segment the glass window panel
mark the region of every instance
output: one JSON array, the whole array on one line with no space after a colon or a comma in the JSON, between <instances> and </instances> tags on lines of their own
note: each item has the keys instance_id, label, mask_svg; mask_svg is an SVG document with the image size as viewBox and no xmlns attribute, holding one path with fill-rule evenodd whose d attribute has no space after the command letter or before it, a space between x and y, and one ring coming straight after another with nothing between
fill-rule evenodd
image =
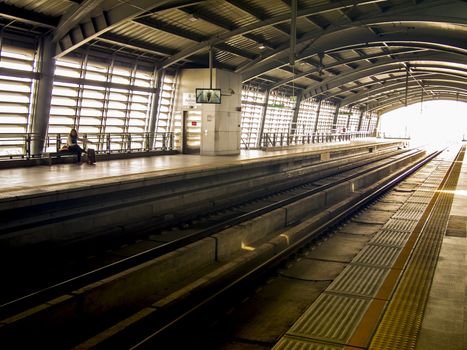
<instances>
[{"instance_id":1,"label":"glass window panel","mask_svg":"<svg viewBox=\"0 0 467 350\"><path fill-rule=\"evenodd\" d=\"M124 126L125 122L125 120L124 119L110 118L108 120L107 118L106 124L107 126L111 125L116 126Z\"/></svg>"},{"instance_id":2,"label":"glass window panel","mask_svg":"<svg viewBox=\"0 0 467 350\"><path fill-rule=\"evenodd\" d=\"M0 68L7 68L25 71L32 71L33 69L33 64L32 60L31 62L6 58L3 55L0 61Z\"/></svg>"},{"instance_id":3,"label":"glass window panel","mask_svg":"<svg viewBox=\"0 0 467 350\"><path fill-rule=\"evenodd\" d=\"M113 126L108 126L110 125L106 126L106 133L122 133L124 132L124 128L123 127Z\"/></svg>"},{"instance_id":4,"label":"glass window panel","mask_svg":"<svg viewBox=\"0 0 467 350\"><path fill-rule=\"evenodd\" d=\"M95 134L99 133L99 129L98 127L83 125L82 124L79 128L79 132L82 133L90 133ZM68 130L69 132L69 129Z\"/></svg>"},{"instance_id":5,"label":"glass window panel","mask_svg":"<svg viewBox=\"0 0 467 350\"><path fill-rule=\"evenodd\" d=\"M0 49L0 67L20 70L30 74L30 77L26 77L20 78L11 76L6 72L0 76L0 133L13 133L20 134L13 140L0 137L0 155L15 155L24 154L26 134L30 128L30 112L34 102L34 84L37 82L33 79L35 52L35 48L21 48L8 45L3 45Z\"/></svg>"},{"instance_id":6,"label":"glass window panel","mask_svg":"<svg viewBox=\"0 0 467 350\"><path fill-rule=\"evenodd\" d=\"M81 108L81 113L79 114L86 116L100 116L102 115L102 111L97 109L91 108Z\"/></svg>"},{"instance_id":7,"label":"glass window panel","mask_svg":"<svg viewBox=\"0 0 467 350\"><path fill-rule=\"evenodd\" d=\"M85 98L92 99L97 99L104 100L105 96L105 91L99 91L92 89L85 89L83 92L82 96Z\"/></svg>"},{"instance_id":8,"label":"glass window panel","mask_svg":"<svg viewBox=\"0 0 467 350\"><path fill-rule=\"evenodd\" d=\"M2 92L0 95L0 102L16 103L23 104L28 104L29 102L29 95L27 94L23 94L11 92Z\"/></svg>"},{"instance_id":9,"label":"glass window panel","mask_svg":"<svg viewBox=\"0 0 467 350\"><path fill-rule=\"evenodd\" d=\"M72 125L74 122L74 118L72 117L67 117L69 118L62 116L54 116L53 121L48 124L53 125Z\"/></svg>"},{"instance_id":10,"label":"glass window panel","mask_svg":"<svg viewBox=\"0 0 467 350\"><path fill-rule=\"evenodd\" d=\"M117 101L126 101L128 99L128 95L126 94L118 93L114 92L110 92L109 97L110 100Z\"/></svg>"},{"instance_id":11,"label":"glass window panel","mask_svg":"<svg viewBox=\"0 0 467 350\"><path fill-rule=\"evenodd\" d=\"M125 118L126 116L126 114L124 110L122 110L108 109L106 115L107 117L118 118Z\"/></svg>"},{"instance_id":12,"label":"glass window panel","mask_svg":"<svg viewBox=\"0 0 467 350\"><path fill-rule=\"evenodd\" d=\"M99 118L81 117L80 120L80 125L100 125L101 123L101 119Z\"/></svg>"},{"instance_id":13,"label":"glass window panel","mask_svg":"<svg viewBox=\"0 0 467 350\"><path fill-rule=\"evenodd\" d=\"M127 104L125 102L121 102L111 101L108 103L108 107L112 109L118 109L123 110L127 109Z\"/></svg>"},{"instance_id":14,"label":"glass window panel","mask_svg":"<svg viewBox=\"0 0 467 350\"><path fill-rule=\"evenodd\" d=\"M145 121L146 117L146 111L142 112L143 111L132 111L130 114L130 119L135 118L140 119L144 119Z\"/></svg>"},{"instance_id":15,"label":"glass window panel","mask_svg":"<svg viewBox=\"0 0 467 350\"><path fill-rule=\"evenodd\" d=\"M259 127L263 113L265 98L265 93L255 87L247 85L243 87L241 101L242 101L241 114L241 131L243 135L241 138L241 148L252 148L256 147L258 140L257 138L259 134Z\"/></svg>"},{"instance_id":16,"label":"glass window panel","mask_svg":"<svg viewBox=\"0 0 467 350\"><path fill-rule=\"evenodd\" d=\"M98 81L106 81L106 75L88 71L85 75L85 79L93 80Z\"/></svg>"},{"instance_id":17,"label":"glass window panel","mask_svg":"<svg viewBox=\"0 0 467 350\"><path fill-rule=\"evenodd\" d=\"M111 82L115 83L124 84L130 84L130 78L114 75L111 78Z\"/></svg>"},{"instance_id":18,"label":"glass window panel","mask_svg":"<svg viewBox=\"0 0 467 350\"><path fill-rule=\"evenodd\" d=\"M90 56L83 66L83 58L71 58L57 59L57 70L67 70L67 76L84 77L84 85L63 83L58 80L54 82L53 96L52 100L49 132L54 132L66 123L71 128L75 119L72 114L76 114L77 129L81 133L93 134L101 132L108 133L144 132L148 128L147 124L150 112L153 94L148 92L140 91L134 91L130 88L117 88L113 83L147 87L152 87L154 83L153 73L147 70L141 70L136 66L120 62L115 62L112 68L110 62L102 62ZM170 82L167 86L167 103L172 105L173 97L173 76L166 74L165 83ZM106 86L96 86L85 83L88 81L107 81ZM98 146L98 150L106 149L105 138L100 138L101 142ZM132 143L131 147L141 147L142 144ZM167 120L167 115L162 116Z\"/></svg>"},{"instance_id":19,"label":"glass window panel","mask_svg":"<svg viewBox=\"0 0 467 350\"><path fill-rule=\"evenodd\" d=\"M58 105L53 105L50 110L51 117L53 115L74 115L76 114L75 109L76 108L62 107ZM53 122L53 117L52 119L48 121L51 122Z\"/></svg>"},{"instance_id":20,"label":"glass window panel","mask_svg":"<svg viewBox=\"0 0 467 350\"><path fill-rule=\"evenodd\" d=\"M55 71L55 75L63 76L67 77L76 78L80 78L80 74L79 71L74 70L74 69L57 66L56 65Z\"/></svg>"},{"instance_id":21,"label":"glass window panel","mask_svg":"<svg viewBox=\"0 0 467 350\"><path fill-rule=\"evenodd\" d=\"M144 127L141 127L133 126L132 125L128 127L128 132L133 133L140 133L144 132ZM141 148L140 143L138 146L138 143L134 143L132 140L132 148Z\"/></svg>"}]
</instances>

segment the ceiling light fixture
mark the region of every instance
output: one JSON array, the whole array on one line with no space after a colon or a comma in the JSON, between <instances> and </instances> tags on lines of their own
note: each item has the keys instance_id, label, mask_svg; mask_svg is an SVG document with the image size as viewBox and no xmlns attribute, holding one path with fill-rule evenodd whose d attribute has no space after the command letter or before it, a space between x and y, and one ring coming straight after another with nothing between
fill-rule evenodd
<instances>
[{"instance_id":1,"label":"ceiling light fixture","mask_svg":"<svg viewBox=\"0 0 467 350\"><path fill-rule=\"evenodd\" d=\"M194 22L198 20L198 18L195 14L191 14L188 18L189 21Z\"/></svg>"},{"instance_id":2,"label":"ceiling light fixture","mask_svg":"<svg viewBox=\"0 0 467 350\"><path fill-rule=\"evenodd\" d=\"M261 45L258 46L259 50L260 48L261 50L267 48L265 46L261 44Z\"/></svg>"}]
</instances>

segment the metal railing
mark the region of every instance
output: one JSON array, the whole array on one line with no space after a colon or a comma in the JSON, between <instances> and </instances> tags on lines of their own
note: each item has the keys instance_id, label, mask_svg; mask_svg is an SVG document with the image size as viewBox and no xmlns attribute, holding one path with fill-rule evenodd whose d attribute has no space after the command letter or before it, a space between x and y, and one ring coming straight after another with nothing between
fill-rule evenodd
<instances>
[{"instance_id":1,"label":"metal railing","mask_svg":"<svg viewBox=\"0 0 467 350\"><path fill-rule=\"evenodd\" d=\"M93 148L100 154L158 151L174 150L176 147L175 143L176 136L171 132L146 133L83 133L79 136L85 140L80 143L83 148ZM67 144L68 133L50 134L46 136L42 153L36 154L32 153L32 143L39 141L38 135L31 133L0 133L0 158L15 159L20 159L41 158L44 153L58 152L62 146Z\"/></svg>"},{"instance_id":2,"label":"metal railing","mask_svg":"<svg viewBox=\"0 0 467 350\"><path fill-rule=\"evenodd\" d=\"M261 148L282 147L320 143L336 142L343 141L348 141L360 138L370 137L374 137L376 136L375 132L361 131L354 131L350 132L318 132L303 134L275 133L264 133L261 140Z\"/></svg>"}]
</instances>

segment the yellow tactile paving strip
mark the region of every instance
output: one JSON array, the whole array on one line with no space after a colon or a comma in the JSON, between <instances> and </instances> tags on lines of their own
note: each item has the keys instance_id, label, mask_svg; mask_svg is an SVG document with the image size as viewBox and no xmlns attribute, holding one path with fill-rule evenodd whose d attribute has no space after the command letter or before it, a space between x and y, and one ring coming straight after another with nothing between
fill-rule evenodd
<instances>
[{"instance_id":1,"label":"yellow tactile paving strip","mask_svg":"<svg viewBox=\"0 0 467 350\"><path fill-rule=\"evenodd\" d=\"M413 217L391 218L369 243L363 251L357 255L351 263L293 326L274 348L274 350L311 349L353 349L357 348L388 349L410 349L415 345L438 254L452 202L452 196L445 196L447 188L455 188L459 172L455 164L461 164L464 152L464 148L456 161L450 167L447 160L435 161L427 181L421 184L406 203L401 208L401 214L404 210L418 212ZM374 256L382 250L387 251L382 258ZM360 305L346 309L344 305ZM391 309L396 310L394 315L389 314ZM356 282L355 275L360 275Z\"/></svg>"},{"instance_id":2,"label":"yellow tactile paving strip","mask_svg":"<svg viewBox=\"0 0 467 350\"><path fill-rule=\"evenodd\" d=\"M412 234L410 241L415 241L403 249L412 250L410 245L414 245L418 237L418 241L413 250L405 271L372 339L369 349L414 349L420 329L429 292L443 238L445 233L453 198L453 191L456 187L465 151L465 145L459 154L450 171L441 184L419 223ZM404 264L405 254L400 254L398 265Z\"/></svg>"}]
</instances>

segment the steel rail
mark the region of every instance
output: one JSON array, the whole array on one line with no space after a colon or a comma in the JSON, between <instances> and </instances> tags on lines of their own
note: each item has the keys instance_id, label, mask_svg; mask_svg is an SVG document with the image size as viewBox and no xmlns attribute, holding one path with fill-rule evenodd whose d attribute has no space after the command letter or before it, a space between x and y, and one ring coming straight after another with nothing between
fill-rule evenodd
<instances>
[{"instance_id":1,"label":"steel rail","mask_svg":"<svg viewBox=\"0 0 467 350\"><path fill-rule=\"evenodd\" d=\"M432 153L402 173L391 177L376 190L335 214L331 219L321 224L307 235L294 243L273 257L264 262L232 281L227 283L227 285L216 291L192 307L158 329L130 348L132 350L141 349L148 345L151 341L155 341L158 337L162 336L192 315L216 301L234 289L238 290L249 281L256 279L266 271L277 265L282 261L297 251L310 241L356 212L364 206L371 202L409 176L443 152L443 149Z\"/></svg>"},{"instance_id":2,"label":"steel rail","mask_svg":"<svg viewBox=\"0 0 467 350\"><path fill-rule=\"evenodd\" d=\"M389 160L381 164L379 164L328 184L322 185L315 188L290 197L238 216L213 225L207 228L183 237L125 258L50 286L0 305L0 317L31 307L39 303L81 287L125 270L152 259L156 258L165 254L236 225L240 224L307 197L331 188L334 186L353 179L363 174L377 169L393 162L393 160ZM407 158L421 152L420 150L413 150L403 154L399 160ZM358 168L367 165L369 163L355 167ZM354 170L355 168L344 170L347 171ZM394 155L390 155L386 158L394 157ZM375 162L380 162L384 160L384 159ZM335 176L339 174L328 175Z\"/></svg>"}]
</instances>

